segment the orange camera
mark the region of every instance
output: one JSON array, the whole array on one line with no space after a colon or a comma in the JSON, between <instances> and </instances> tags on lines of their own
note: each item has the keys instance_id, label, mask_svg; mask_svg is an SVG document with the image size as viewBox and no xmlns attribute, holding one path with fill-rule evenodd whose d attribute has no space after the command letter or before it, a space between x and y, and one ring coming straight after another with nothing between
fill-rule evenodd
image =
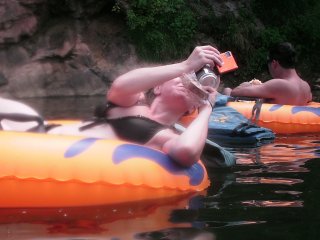
<instances>
[{"instance_id":1,"label":"orange camera","mask_svg":"<svg viewBox=\"0 0 320 240\"><path fill-rule=\"evenodd\" d=\"M238 66L231 52L229 51L226 52L222 53L221 52L220 56L223 62L223 64L220 68L220 66L216 66L219 73L219 74L223 74L238 69Z\"/></svg>"}]
</instances>

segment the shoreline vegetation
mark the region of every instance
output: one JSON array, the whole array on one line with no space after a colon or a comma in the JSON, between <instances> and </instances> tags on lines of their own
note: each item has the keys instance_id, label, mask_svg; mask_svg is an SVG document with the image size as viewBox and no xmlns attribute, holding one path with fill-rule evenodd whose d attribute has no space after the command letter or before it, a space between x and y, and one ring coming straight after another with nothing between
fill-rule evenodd
<instances>
[{"instance_id":1,"label":"shoreline vegetation","mask_svg":"<svg viewBox=\"0 0 320 240\"><path fill-rule=\"evenodd\" d=\"M294 0L271 1L265 0L231 1L226 1L229 5L229 10L220 9L217 1L212 1L212 6L206 1L183 1L179 0L165 1L137 1L130 3L124 11L127 19L128 32L137 48L139 56L145 59L158 60L162 61L167 59L178 58L186 54L196 43L208 41L217 45L219 49L230 50L234 53L240 66L239 70L226 78L235 86L244 81L255 78L265 80L269 79L266 66L266 58L267 50L271 44L282 41L292 42L298 52L299 65L296 67L301 74L312 86L313 90L320 89L320 73L318 65L320 58L318 52L320 52L320 29L315 27L320 25L320 2L313 0L300 1ZM118 13L121 6L117 5Z\"/></svg>"},{"instance_id":2,"label":"shoreline vegetation","mask_svg":"<svg viewBox=\"0 0 320 240\"><path fill-rule=\"evenodd\" d=\"M4 97L23 98L92 96L103 95L115 78L123 73L142 65L162 64L168 62L176 62L188 55L195 45L213 44L221 51L232 51L239 67L236 71L223 75L222 85L233 88L241 83L255 78L264 81L270 79L266 62L266 56L270 45L276 42L290 41L298 52L298 62L297 71L310 85L315 96L315 100L319 102L320 80L320 48L320 20L320 0L283 0L279 1L261 0L228 0L224 1L216 0L209 1L203 0L88 0L79 1L73 0L52 1L48 0L36 0L20 1L5 1L2 7L4 11L0 12L0 95Z\"/></svg>"}]
</instances>

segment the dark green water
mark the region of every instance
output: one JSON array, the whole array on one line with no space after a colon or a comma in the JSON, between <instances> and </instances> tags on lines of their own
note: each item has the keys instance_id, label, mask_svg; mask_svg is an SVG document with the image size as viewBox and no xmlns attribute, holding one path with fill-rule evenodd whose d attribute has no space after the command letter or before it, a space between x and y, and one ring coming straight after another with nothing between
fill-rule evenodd
<instances>
[{"instance_id":1,"label":"dark green water","mask_svg":"<svg viewBox=\"0 0 320 240\"><path fill-rule=\"evenodd\" d=\"M117 240L122 239L203 240L249 240L253 239L272 240L276 239L287 240L316 240L320 239L320 160L320 140L319 135L278 136L274 143L254 148L233 147L228 149L238 156L237 166L230 170L207 169L212 183L205 195L154 203L141 203L141 205L123 206L106 206L87 208L65 209L44 209L0 210L0 239L108 239ZM84 118L89 117L97 101L103 101L103 98L79 98L69 99L28 100L27 103L31 105L47 118Z\"/></svg>"},{"instance_id":2,"label":"dark green water","mask_svg":"<svg viewBox=\"0 0 320 240\"><path fill-rule=\"evenodd\" d=\"M236 148L232 149L240 159L236 168L229 173L216 174L214 170L210 171L212 180L216 178L227 183L225 187L209 194L205 201L205 208L200 210L200 218L206 222L210 230L215 233L218 239L319 239L320 235L320 211L318 207L320 200L320 182L319 178L320 170L320 142L318 136L279 137L274 143L254 149L246 149Z\"/></svg>"}]
</instances>

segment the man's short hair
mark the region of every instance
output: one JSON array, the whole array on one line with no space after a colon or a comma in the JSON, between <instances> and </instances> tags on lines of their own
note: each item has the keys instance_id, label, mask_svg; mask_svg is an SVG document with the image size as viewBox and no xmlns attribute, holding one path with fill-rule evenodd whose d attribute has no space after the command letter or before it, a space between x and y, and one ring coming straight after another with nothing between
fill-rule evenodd
<instances>
[{"instance_id":1,"label":"man's short hair","mask_svg":"<svg viewBox=\"0 0 320 240\"><path fill-rule=\"evenodd\" d=\"M291 43L287 42L282 42L284 43L279 43L274 45L270 48L269 53L268 59L269 61L273 60L277 60L282 67L285 68L295 68L296 64L296 52L294 48Z\"/></svg>"}]
</instances>

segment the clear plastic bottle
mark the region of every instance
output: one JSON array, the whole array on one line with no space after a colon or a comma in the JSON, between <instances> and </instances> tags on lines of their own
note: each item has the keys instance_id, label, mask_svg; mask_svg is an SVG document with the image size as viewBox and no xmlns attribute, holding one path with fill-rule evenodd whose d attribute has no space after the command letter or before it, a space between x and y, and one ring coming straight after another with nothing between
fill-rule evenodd
<instances>
[{"instance_id":1,"label":"clear plastic bottle","mask_svg":"<svg viewBox=\"0 0 320 240\"><path fill-rule=\"evenodd\" d=\"M200 84L204 86L210 86L216 89L219 87L220 83L220 75L216 73L215 72L210 66L210 65L207 64L201 69L197 72L196 71L196 76Z\"/></svg>"},{"instance_id":2,"label":"clear plastic bottle","mask_svg":"<svg viewBox=\"0 0 320 240\"><path fill-rule=\"evenodd\" d=\"M189 90L190 94L190 97L191 95L195 106L199 106L203 104L208 98L209 97L209 93L202 88L202 86L197 79L196 75L193 71L192 73L185 74L181 77L184 87Z\"/></svg>"}]
</instances>

